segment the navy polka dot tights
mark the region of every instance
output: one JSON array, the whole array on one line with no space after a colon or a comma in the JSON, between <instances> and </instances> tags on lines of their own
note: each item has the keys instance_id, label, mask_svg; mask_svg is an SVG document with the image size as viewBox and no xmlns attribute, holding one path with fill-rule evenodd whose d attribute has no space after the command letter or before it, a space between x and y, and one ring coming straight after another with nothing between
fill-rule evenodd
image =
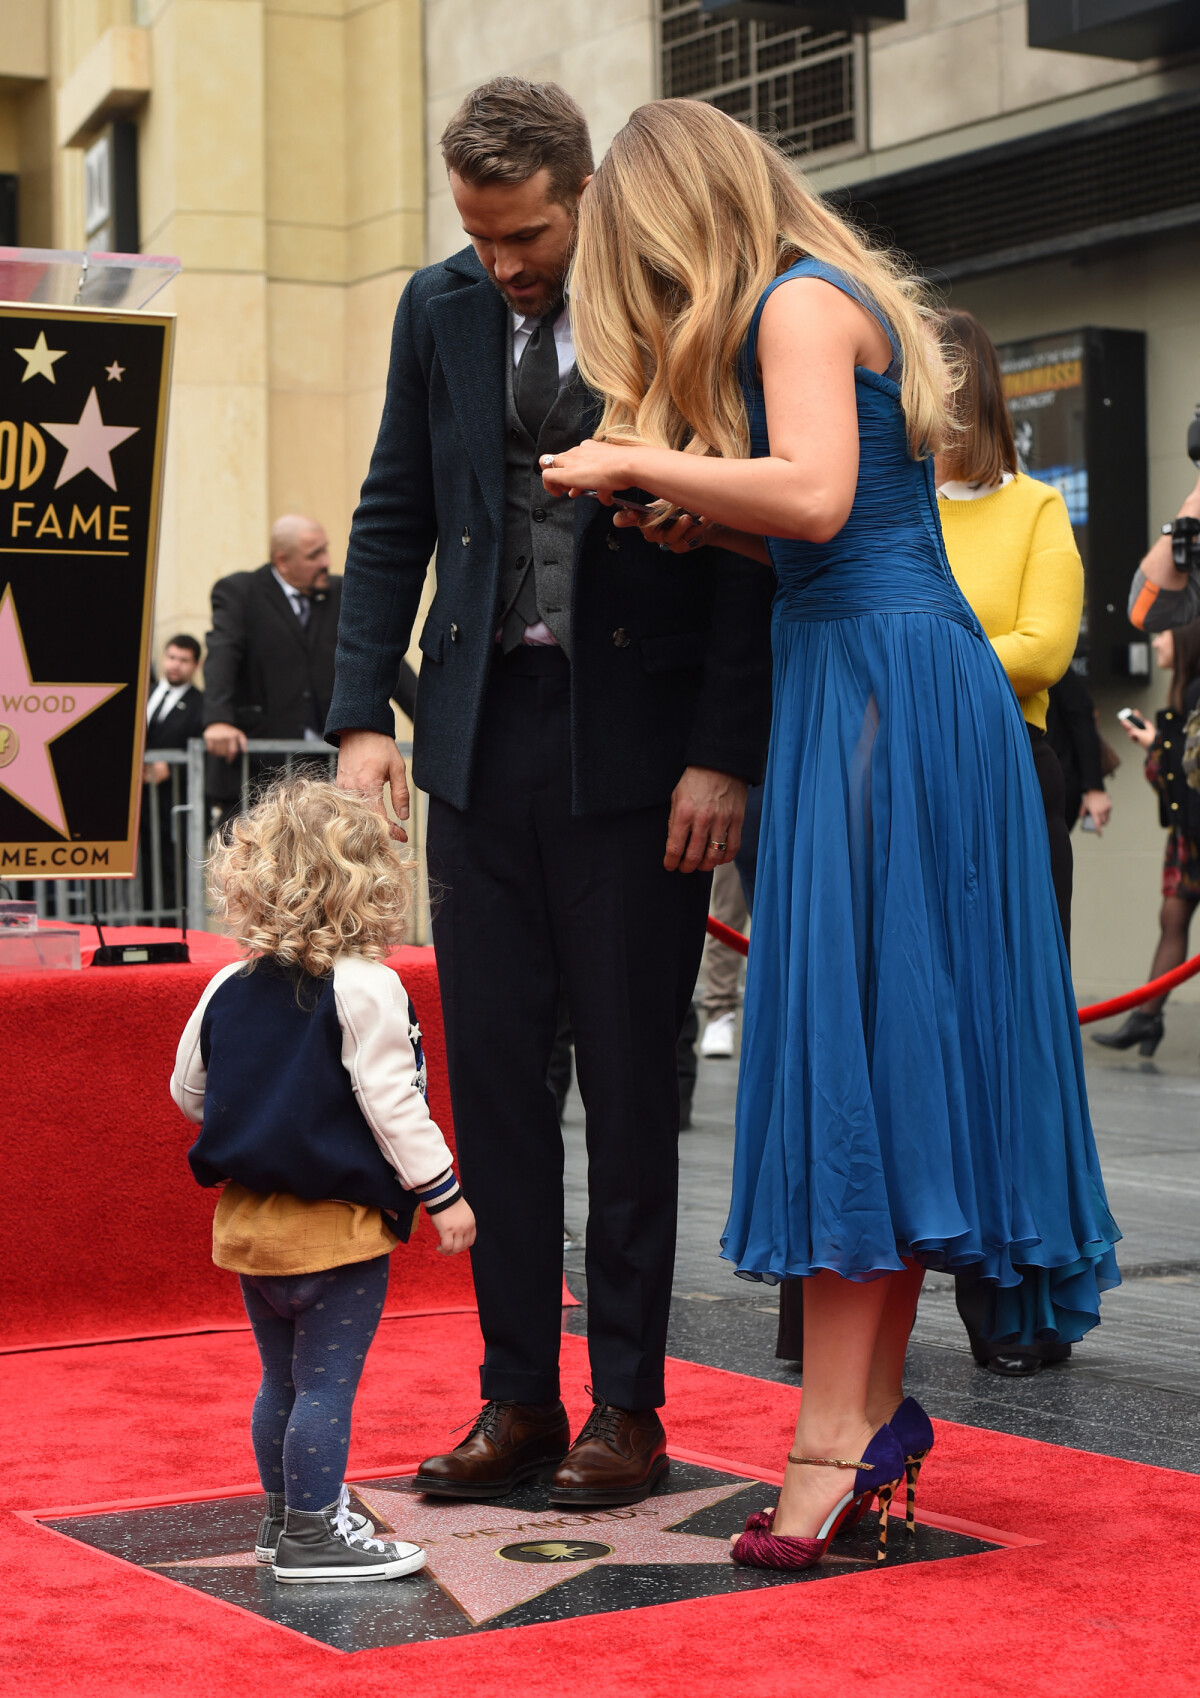
<instances>
[{"instance_id":1,"label":"navy polka dot tights","mask_svg":"<svg viewBox=\"0 0 1200 1698\"><path fill-rule=\"evenodd\" d=\"M379 1322L386 1294L390 1257L385 1256L312 1274L274 1277L241 1276L242 1294L262 1362L263 1377L252 1413L252 1439L263 1489L284 1492L288 1506L311 1511L327 1506L336 1498L343 1480L350 1438L353 1403L366 1356Z\"/></svg>"}]
</instances>

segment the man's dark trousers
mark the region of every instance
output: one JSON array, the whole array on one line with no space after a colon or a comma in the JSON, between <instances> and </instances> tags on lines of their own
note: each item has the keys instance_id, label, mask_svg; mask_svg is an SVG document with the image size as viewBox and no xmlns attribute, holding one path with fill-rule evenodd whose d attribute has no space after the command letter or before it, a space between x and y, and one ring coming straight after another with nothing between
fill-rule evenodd
<instances>
[{"instance_id":1,"label":"man's dark trousers","mask_svg":"<svg viewBox=\"0 0 1200 1698\"><path fill-rule=\"evenodd\" d=\"M572 816L569 663L559 649L522 647L493 661L469 806L463 812L434 797L429 803L428 858L435 905L434 928L462 1182L480 1225L471 1258L486 1349L481 1379L483 1397L540 1404L558 1398L563 1224L563 1148L555 1101L546 1076L557 1023L560 977L570 1009L580 1090L586 1107L590 1206L587 1240L588 1340L594 1390L624 1410L660 1405L676 1230L678 1102L674 1043L694 990L705 933L711 877L664 870L668 807Z\"/></svg>"}]
</instances>

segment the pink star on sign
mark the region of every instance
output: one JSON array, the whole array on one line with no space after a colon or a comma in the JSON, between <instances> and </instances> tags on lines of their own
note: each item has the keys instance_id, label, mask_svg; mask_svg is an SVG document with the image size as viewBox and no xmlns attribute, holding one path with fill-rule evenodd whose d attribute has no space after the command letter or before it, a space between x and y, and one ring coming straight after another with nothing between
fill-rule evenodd
<instances>
[{"instance_id":1,"label":"pink star on sign","mask_svg":"<svg viewBox=\"0 0 1200 1698\"><path fill-rule=\"evenodd\" d=\"M41 427L68 450L55 482L56 489L86 470L90 470L115 491L117 486L111 463L111 450L138 432L139 427L117 427L104 424L94 386L90 391L77 424L51 424L43 422Z\"/></svg>"},{"instance_id":2,"label":"pink star on sign","mask_svg":"<svg viewBox=\"0 0 1200 1698\"><path fill-rule=\"evenodd\" d=\"M40 684L32 681L11 587L0 600L0 787L63 836L69 833L50 753L50 744L122 689L126 685Z\"/></svg>"}]
</instances>

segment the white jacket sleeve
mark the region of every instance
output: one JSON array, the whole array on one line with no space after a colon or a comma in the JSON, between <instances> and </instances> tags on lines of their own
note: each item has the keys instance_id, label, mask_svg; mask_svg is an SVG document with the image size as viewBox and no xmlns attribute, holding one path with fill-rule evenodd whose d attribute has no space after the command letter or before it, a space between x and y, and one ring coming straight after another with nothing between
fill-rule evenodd
<instances>
[{"instance_id":1,"label":"white jacket sleeve","mask_svg":"<svg viewBox=\"0 0 1200 1698\"><path fill-rule=\"evenodd\" d=\"M175 1066L170 1083L171 1095L188 1119L199 1125L203 1122L206 1070L201 1051L201 1027L208 1004L217 989L244 965L240 960L221 969L210 981L186 1025L178 1045Z\"/></svg>"},{"instance_id":2,"label":"white jacket sleeve","mask_svg":"<svg viewBox=\"0 0 1200 1698\"><path fill-rule=\"evenodd\" d=\"M338 958L334 970L334 991L342 1038L342 1061L350 1076L356 1098L380 1149L408 1190L427 1185L451 1169L453 1158L441 1132L431 1116L417 1080L417 1063L409 1032L408 997L396 973L388 966L349 955Z\"/></svg>"}]
</instances>

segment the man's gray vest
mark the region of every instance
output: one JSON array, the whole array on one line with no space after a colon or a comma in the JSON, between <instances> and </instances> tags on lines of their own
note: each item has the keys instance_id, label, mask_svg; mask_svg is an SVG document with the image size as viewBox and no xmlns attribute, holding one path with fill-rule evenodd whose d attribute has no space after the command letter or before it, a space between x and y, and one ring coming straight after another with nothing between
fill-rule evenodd
<instances>
[{"instance_id":1,"label":"man's gray vest","mask_svg":"<svg viewBox=\"0 0 1200 1698\"><path fill-rule=\"evenodd\" d=\"M583 440L588 394L576 368L572 368L534 443L517 412L514 396L511 318L506 357L506 494L504 562L500 583L500 624L516 602L528 575L532 574L537 612L569 658L571 631L571 594L574 538L574 502L567 496L551 497L544 488L538 463L541 454L564 452Z\"/></svg>"}]
</instances>

